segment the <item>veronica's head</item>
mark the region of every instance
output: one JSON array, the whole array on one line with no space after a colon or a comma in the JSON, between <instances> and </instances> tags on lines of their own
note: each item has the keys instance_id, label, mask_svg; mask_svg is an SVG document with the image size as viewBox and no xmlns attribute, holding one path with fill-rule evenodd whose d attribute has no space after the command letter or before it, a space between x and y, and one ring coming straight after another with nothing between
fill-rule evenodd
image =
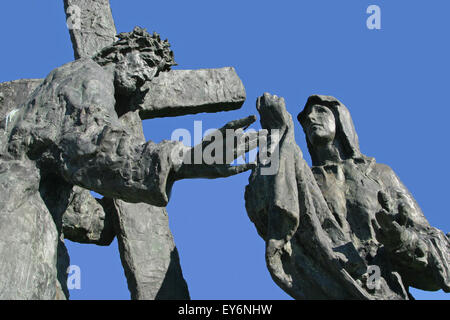
<instances>
[{"instance_id":1,"label":"veronica's head","mask_svg":"<svg viewBox=\"0 0 450 320\"><path fill-rule=\"evenodd\" d=\"M358 138L348 109L334 97L318 95L314 95L309 97L307 102L302 112L300 112L297 118L302 126L305 133L308 147L312 159L313 165L317 165L318 156L319 150L325 146L335 148L341 160L352 158L360 157Z\"/></svg>"}]
</instances>

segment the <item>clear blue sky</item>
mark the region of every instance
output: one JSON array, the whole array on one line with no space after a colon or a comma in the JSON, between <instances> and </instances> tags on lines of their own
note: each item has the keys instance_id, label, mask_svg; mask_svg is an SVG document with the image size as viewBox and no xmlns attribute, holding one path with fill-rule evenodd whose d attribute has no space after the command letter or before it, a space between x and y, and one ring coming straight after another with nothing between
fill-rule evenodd
<instances>
[{"instance_id":1,"label":"clear blue sky","mask_svg":"<svg viewBox=\"0 0 450 320\"><path fill-rule=\"evenodd\" d=\"M280 1L213 1L209 0L165 1L111 0L113 12L118 32L129 31L136 25L158 32L171 42L180 69L234 66L247 89L247 100L241 110L231 112L149 120L144 122L145 136L157 142L170 137L173 130L179 128L193 129L193 120L202 120L204 129L220 127L228 121L256 113L255 99L265 91L285 97L288 110L295 116L300 111L309 95L316 93L336 96L350 109L360 140L362 152L392 167L415 197L431 224L447 233L450 229L449 211L447 202L450 195L449 144L450 105L447 96L449 91L450 55L448 16L450 1L376 1L350 0ZM244 189L248 179L248 172L228 179L212 180L187 180L176 183L168 209L171 227L180 255L183 272L193 299L289 299L287 295L273 283L265 266L264 245L247 216L244 205ZM50 1L15 0L0 2L0 28L3 32L0 56L0 82L23 78L43 78L53 69L74 59L64 14L62 0ZM67 243L72 263L81 266L83 288L71 291L71 299L129 299L128 292L115 241L109 248ZM366 26L366 8L372 4L380 5L382 15L381 30L368 30ZM444 292L428 293L412 290L417 299L450 299ZM296 138L309 162L303 132L297 123Z\"/></svg>"}]
</instances>

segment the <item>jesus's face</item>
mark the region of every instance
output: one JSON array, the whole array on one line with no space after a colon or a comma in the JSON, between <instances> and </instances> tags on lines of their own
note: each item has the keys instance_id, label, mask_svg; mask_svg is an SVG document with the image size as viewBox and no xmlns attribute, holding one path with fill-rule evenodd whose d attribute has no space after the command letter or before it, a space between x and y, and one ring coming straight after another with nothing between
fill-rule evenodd
<instances>
[{"instance_id":1,"label":"jesus's face","mask_svg":"<svg viewBox=\"0 0 450 320\"><path fill-rule=\"evenodd\" d=\"M309 141L313 145L325 145L330 143L334 140L336 132L336 123L335 118L332 111L328 108L324 106L320 105L312 105L309 109L307 114L305 118L304 126L305 132Z\"/></svg>"},{"instance_id":2,"label":"jesus's face","mask_svg":"<svg viewBox=\"0 0 450 320\"><path fill-rule=\"evenodd\" d=\"M115 69L115 79L116 85L121 94L128 95L133 94L137 89L145 83L145 81L151 80L155 75L157 71L157 67L150 67L138 51L132 51L134 52L127 53L121 61L116 64Z\"/></svg>"}]
</instances>

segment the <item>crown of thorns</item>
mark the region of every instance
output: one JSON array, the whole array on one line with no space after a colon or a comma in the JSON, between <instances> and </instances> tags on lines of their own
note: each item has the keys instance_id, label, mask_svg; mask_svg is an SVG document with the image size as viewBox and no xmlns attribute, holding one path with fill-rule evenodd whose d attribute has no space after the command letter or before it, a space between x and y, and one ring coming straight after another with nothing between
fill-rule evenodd
<instances>
[{"instance_id":1,"label":"crown of thorns","mask_svg":"<svg viewBox=\"0 0 450 320\"><path fill-rule=\"evenodd\" d=\"M169 40L161 40L160 35L155 32L151 35L144 28L136 27L130 32L126 32L118 34L119 40L110 46L104 48L93 58L99 65L105 65L112 62L113 63L120 61L128 53L136 50L140 52L141 57L147 62L150 67L157 67L159 71L168 71L172 66L177 65L175 61L173 52L170 48Z\"/></svg>"}]
</instances>

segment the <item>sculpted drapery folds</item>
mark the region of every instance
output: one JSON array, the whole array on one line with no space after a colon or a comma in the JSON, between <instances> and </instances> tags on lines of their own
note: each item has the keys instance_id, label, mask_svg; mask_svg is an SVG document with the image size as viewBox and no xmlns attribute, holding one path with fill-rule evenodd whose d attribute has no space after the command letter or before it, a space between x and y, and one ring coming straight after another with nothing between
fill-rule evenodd
<instances>
[{"instance_id":1,"label":"sculpted drapery folds","mask_svg":"<svg viewBox=\"0 0 450 320\"><path fill-rule=\"evenodd\" d=\"M280 129L282 133L279 143L279 169L276 175L261 175L261 169L265 166L261 164L251 173L245 195L247 212L261 237L266 241L266 259L268 268L275 282L295 299L410 299L409 287L433 291L441 289L449 293L450 287L449 252L450 242L443 232L430 226L413 197L391 169L360 153L358 138L348 109L334 97L314 95L309 98L303 111L297 117L303 127L312 161L312 167L308 166L294 139L293 122L290 114L286 111L284 99L266 93L257 100L257 108L261 116L261 124L264 129ZM380 274L371 272L376 267Z\"/></svg>"}]
</instances>

